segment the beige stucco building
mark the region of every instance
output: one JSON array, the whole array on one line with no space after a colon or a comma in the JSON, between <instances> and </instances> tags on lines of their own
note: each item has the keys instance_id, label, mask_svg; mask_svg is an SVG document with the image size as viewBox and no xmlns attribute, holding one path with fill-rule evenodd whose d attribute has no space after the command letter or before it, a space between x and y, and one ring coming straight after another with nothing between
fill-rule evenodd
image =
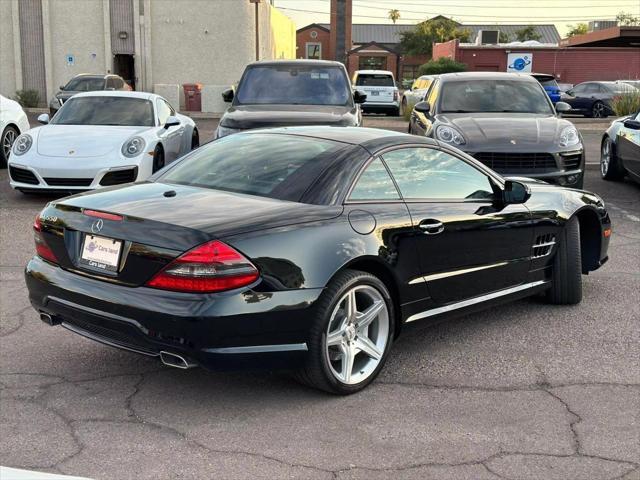
<instances>
[{"instance_id":1,"label":"beige stucco building","mask_svg":"<svg viewBox=\"0 0 640 480\"><path fill-rule=\"evenodd\" d=\"M176 86L185 83L203 83L206 91L219 97L219 92L238 80L246 64L257 59L295 58L295 27L293 22L272 6L270 0L0 0L3 8L0 17L0 94L13 98L16 90L27 89L38 90L43 105L73 76L80 73L117 73L134 85L136 90L157 91L167 95L175 102L184 102ZM202 100L212 112L222 107L218 98Z\"/></svg>"}]
</instances>

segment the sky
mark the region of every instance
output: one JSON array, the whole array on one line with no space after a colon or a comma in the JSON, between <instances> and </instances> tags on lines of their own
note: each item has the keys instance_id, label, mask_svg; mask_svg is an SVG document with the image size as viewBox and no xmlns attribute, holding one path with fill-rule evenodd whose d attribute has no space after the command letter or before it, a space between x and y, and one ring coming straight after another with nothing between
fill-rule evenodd
<instances>
[{"instance_id":1,"label":"sky","mask_svg":"<svg viewBox=\"0 0 640 480\"><path fill-rule=\"evenodd\" d=\"M393 23L388 18L388 11L393 8L400 11L401 16L397 23L415 23L440 14L452 18L461 23L476 24L530 24L534 23L555 24L562 37L569 31L567 25L596 20L614 19L617 13L624 11L640 17L640 0L474 0L353 0L353 23ZM296 22L297 28L313 23L329 23L330 0L275 0L275 5Z\"/></svg>"}]
</instances>

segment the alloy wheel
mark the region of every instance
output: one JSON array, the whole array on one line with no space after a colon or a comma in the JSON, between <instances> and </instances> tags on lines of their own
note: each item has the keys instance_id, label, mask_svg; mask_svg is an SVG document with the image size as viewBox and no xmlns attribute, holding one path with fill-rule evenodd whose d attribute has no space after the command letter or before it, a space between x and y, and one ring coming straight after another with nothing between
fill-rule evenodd
<instances>
[{"instance_id":1,"label":"alloy wheel","mask_svg":"<svg viewBox=\"0 0 640 480\"><path fill-rule=\"evenodd\" d=\"M596 118L604 118L605 106L602 102L597 102L593 105L592 109L593 117Z\"/></svg>"},{"instance_id":2,"label":"alloy wheel","mask_svg":"<svg viewBox=\"0 0 640 480\"><path fill-rule=\"evenodd\" d=\"M380 292L372 286L364 285L359 285L348 290L337 303L332 313L326 333L325 353L331 372L337 380L345 384L356 384L365 380L374 372L381 361L388 342L390 322L386 301Z\"/></svg>"},{"instance_id":3,"label":"alloy wheel","mask_svg":"<svg viewBox=\"0 0 640 480\"><path fill-rule=\"evenodd\" d=\"M603 143L601 149L601 154L600 167L602 176L606 176L608 172L610 164L611 158L611 141L608 137Z\"/></svg>"},{"instance_id":4,"label":"alloy wheel","mask_svg":"<svg viewBox=\"0 0 640 480\"><path fill-rule=\"evenodd\" d=\"M8 128L5 132L2 139L2 147L5 160L8 159L11 151L12 146L17 136L16 132L12 128Z\"/></svg>"}]
</instances>

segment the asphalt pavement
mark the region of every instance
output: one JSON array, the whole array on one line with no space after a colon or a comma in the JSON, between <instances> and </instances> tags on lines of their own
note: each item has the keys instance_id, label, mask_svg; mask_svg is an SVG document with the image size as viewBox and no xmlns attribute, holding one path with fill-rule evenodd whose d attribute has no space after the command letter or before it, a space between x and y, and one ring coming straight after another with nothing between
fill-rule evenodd
<instances>
[{"instance_id":1,"label":"asphalt pavement","mask_svg":"<svg viewBox=\"0 0 640 480\"><path fill-rule=\"evenodd\" d=\"M603 196L614 224L609 263L584 278L584 301L576 307L549 306L537 299L527 299L431 327L407 328L398 340L380 377L363 392L349 397L335 397L300 386L286 375L260 372L211 373L198 369L183 371L162 366L157 361L97 344L57 327L44 325L29 304L21 270L34 251L31 226L35 215L51 197L28 196L9 190L6 170L0 170L0 465L104 479L299 478L354 479L588 479L640 479L640 192L640 186L630 182L612 183L601 180L594 165L588 169L584 187ZM590 163L596 162L601 129L582 126ZM399 118L367 117L365 124L403 130L407 127ZM209 139L215 127L215 120L198 120L203 140Z\"/></svg>"}]
</instances>

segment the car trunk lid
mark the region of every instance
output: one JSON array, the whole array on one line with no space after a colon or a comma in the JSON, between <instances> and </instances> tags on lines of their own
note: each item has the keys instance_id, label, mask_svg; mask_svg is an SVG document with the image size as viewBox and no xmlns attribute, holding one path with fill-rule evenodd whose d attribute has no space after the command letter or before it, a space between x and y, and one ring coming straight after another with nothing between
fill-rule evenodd
<instances>
[{"instance_id":1,"label":"car trunk lid","mask_svg":"<svg viewBox=\"0 0 640 480\"><path fill-rule=\"evenodd\" d=\"M186 186L148 182L123 188L115 187L73 196L50 204L41 213L43 236L57 258L61 267L83 274L131 286L143 285L156 273L179 255L205 242L241 233L333 218L341 213L341 207L311 205ZM98 260L90 249L104 249L114 249L112 264Z\"/></svg>"}]
</instances>

